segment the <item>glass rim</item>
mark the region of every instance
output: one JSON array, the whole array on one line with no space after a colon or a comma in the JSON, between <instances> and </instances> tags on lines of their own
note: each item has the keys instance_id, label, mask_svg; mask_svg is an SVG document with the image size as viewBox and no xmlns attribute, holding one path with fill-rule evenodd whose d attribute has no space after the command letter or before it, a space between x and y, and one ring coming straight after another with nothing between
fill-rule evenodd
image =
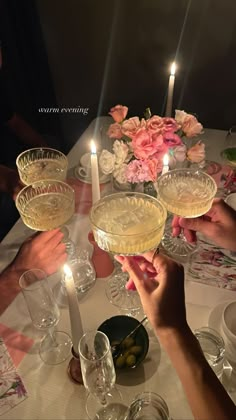
<instances>
[{"instance_id":1,"label":"glass rim","mask_svg":"<svg viewBox=\"0 0 236 420\"><path fill-rule=\"evenodd\" d=\"M93 362L95 363L104 359L107 355L111 349L110 342L108 337L106 334L99 330L87 330L82 336L79 341L78 348L79 354L81 358L85 361ZM106 352L99 358L97 358L93 360L89 359L82 354L81 349L81 344L86 335L90 334L94 332L94 336L96 336L96 334L102 335L105 339L108 345Z\"/></svg>"},{"instance_id":2,"label":"glass rim","mask_svg":"<svg viewBox=\"0 0 236 420\"><path fill-rule=\"evenodd\" d=\"M60 150L48 147L34 147L36 148L31 148L24 151L19 154L16 159L16 164L19 169L21 169L19 163L20 159L25 155L26 155L30 152L37 151L35 150L42 151L49 151L58 153L61 157L65 158L68 164L68 159L66 155L62 152Z\"/></svg>"},{"instance_id":3,"label":"glass rim","mask_svg":"<svg viewBox=\"0 0 236 420\"><path fill-rule=\"evenodd\" d=\"M208 201L214 198L217 191L217 185L213 177L203 171L196 169L186 168L178 168L180 169L175 169L171 170L160 176L157 180L157 186L160 182L160 180L164 180L163 179L168 177L171 173L179 173L184 172L182 173L198 174L204 177L210 181L214 187L214 193L212 193L208 198L207 196L207 201ZM206 201L206 198L194 202L194 206ZM185 203L185 201L179 200L178 199L177 203ZM172 202L176 202L176 200L170 200L168 196L168 201ZM167 196L165 194L161 194L165 197Z\"/></svg>"},{"instance_id":4,"label":"glass rim","mask_svg":"<svg viewBox=\"0 0 236 420\"><path fill-rule=\"evenodd\" d=\"M113 193L101 198L101 199L94 203L94 204L91 208L89 213L89 217L90 221L94 227L100 231L105 232L105 233L113 236L114 237L120 237L118 238L127 237L142 237L142 235L155 232L160 229L162 228L166 221L167 217L167 212L166 208L162 202L156 198L147 194L136 192L131 192L125 191L127 192ZM153 229L141 233L133 234L119 234L103 229L96 224L93 220L92 218L92 214L95 210L96 206L100 206L103 202L108 201L112 197L124 196L126 195L136 195L144 197L147 197L149 201L152 201L158 203L158 204L161 209L163 213L163 219L161 223L157 223Z\"/></svg>"},{"instance_id":5,"label":"glass rim","mask_svg":"<svg viewBox=\"0 0 236 420\"><path fill-rule=\"evenodd\" d=\"M21 275L18 282L20 287L23 292L30 292L30 291L39 289L40 287L39 283L42 281L46 281L47 283L47 276L46 272L40 269L36 268L32 268L32 269L27 270L21 274ZM28 286L24 286L22 285L23 279L24 276L28 274L26 273L30 273L31 271L33 275L33 272L39 272L43 274L42 279L38 279L33 283L31 284L35 284L35 287L32 287L31 289L27 288L32 286L33 285Z\"/></svg>"}]
</instances>

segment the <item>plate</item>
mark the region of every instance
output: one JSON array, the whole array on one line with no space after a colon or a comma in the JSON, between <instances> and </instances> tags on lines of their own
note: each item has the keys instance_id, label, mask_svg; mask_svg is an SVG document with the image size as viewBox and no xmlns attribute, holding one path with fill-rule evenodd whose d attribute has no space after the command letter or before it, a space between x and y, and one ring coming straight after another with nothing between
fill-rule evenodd
<instances>
[{"instance_id":1,"label":"plate","mask_svg":"<svg viewBox=\"0 0 236 420\"><path fill-rule=\"evenodd\" d=\"M88 184L92 184L92 179L82 175L78 172L79 167L76 167L74 171L74 174L76 178L83 182ZM99 177L100 184L104 184L110 182L110 175L106 175L104 174Z\"/></svg>"}]
</instances>

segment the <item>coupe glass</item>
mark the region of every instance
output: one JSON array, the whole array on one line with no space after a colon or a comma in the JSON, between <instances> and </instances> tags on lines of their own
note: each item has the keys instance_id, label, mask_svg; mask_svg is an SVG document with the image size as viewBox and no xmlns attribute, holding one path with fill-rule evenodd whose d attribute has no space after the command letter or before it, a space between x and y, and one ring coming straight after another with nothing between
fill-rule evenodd
<instances>
[{"instance_id":1,"label":"coupe glass","mask_svg":"<svg viewBox=\"0 0 236 420\"><path fill-rule=\"evenodd\" d=\"M50 179L61 180L61 181L65 180L67 172L68 165L68 161L66 156L61 152L57 150L49 148L33 148L23 152L17 157L16 162L17 167L20 178L23 184L28 185L32 184L38 181Z\"/></svg>"},{"instance_id":2,"label":"coupe glass","mask_svg":"<svg viewBox=\"0 0 236 420\"><path fill-rule=\"evenodd\" d=\"M158 246L163 236L167 212L162 203L155 198L142 193L132 192L123 192L109 195L103 198L94 204L90 213L90 219L95 240L100 248L110 253L124 255L139 255ZM126 285L128 278L127 274L122 272L120 268L116 267L116 271L109 279L106 289L106 293L110 302L127 314L133 315L140 310L142 306L137 291L126 291Z\"/></svg>"},{"instance_id":3,"label":"coupe glass","mask_svg":"<svg viewBox=\"0 0 236 420\"><path fill-rule=\"evenodd\" d=\"M27 186L22 189L17 196L16 201L16 206L25 225L35 230L46 231L60 227L70 219L74 213L75 203L74 190L67 184L61 181L47 180L36 182L32 185Z\"/></svg>"},{"instance_id":4,"label":"coupe glass","mask_svg":"<svg viewBox=\"0 0 236 420\"><path fill-rule=\"evenodd\" d=\"M229 166L231 168L231 172L230 172L225 180L224 186L224 190L225 194L223 195L227 195L232 192L236 192L236 124L229 129L229 130L226 136L224 144L224 148L221 153L222 158L225 164Z\"/></svg>"},{"instance_id":5,"label":"coupe glass","mask_svg":"<svg viewBox=\"0 0 236 420\"><path fill-rule=\"evenodd\" d=\"M69 335L61 331L54 331L54 329L58 323L60 318L60 313L51 289L47 281L46 275L42 270L36 269L32 269L25 272L20 278L19 283L23 293L33 325L39 330L47 332L40 344L39 353L41 358L46 364L55 365L65 361L70 354L72 343Z\"/></svg>"},{"instance_id":6,"label":"coupe glass","mask_svg":"<svg viewBox=\"0 0 236 420\"><path fill-rule=\"evenodd\" d=\"M204 215L211 207L215 195L217 191L217 185L212 177L201 171L193 169L177 169L168 172L160 176L157 181L159 198L169 212L178 216L189 218L198 217ZM196 244L188 243L182 233L177 237L172 237L172 230L171 225L166 231L163 239L162 244L166 251L176 256L185 257L196 249Z\"/></svg>"},{"instance_id":7,"label":"coupe glass","mask_svg":"<svg viewBox=\"0 0 236 420\"><path fill-rule=\"evenodd\" d=\"M116 407L116 403L121 400L120 394L115 388L116 375L109 341L108 337L100 331L91 331L84 334L80 340L79 345L79 351L83 381L85 387L89 392L86 403L86 409L89 419L104 419L116 418L114 411Z\"/></svg>"}]
</instances>

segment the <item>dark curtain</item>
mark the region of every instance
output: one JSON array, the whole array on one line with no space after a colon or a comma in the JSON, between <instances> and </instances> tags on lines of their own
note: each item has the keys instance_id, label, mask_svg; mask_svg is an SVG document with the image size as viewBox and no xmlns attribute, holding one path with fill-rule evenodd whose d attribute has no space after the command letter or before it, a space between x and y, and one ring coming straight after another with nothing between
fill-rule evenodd
<instances>
[{"instance_id":1,"label":"dark curtain","mask_svg":"<svg viewBox=\"0 0 236 420\"><path fill-rule=\"evenodd\" d=\"M12 107L20 114L37 130L43 135L48 136L48 143L50 144L50 139L55 139L62 150L63 148L63 139L59 116L55 114L40 113L38 110L42 107L57 107L56 99L49 67L48 60L36 7L34 0L0 0L0 36L2 43L3 66L2 70L4 82L6 83L6 88ZM50 145L56 147L55 143Z\"/></svg>"}]
</instances>

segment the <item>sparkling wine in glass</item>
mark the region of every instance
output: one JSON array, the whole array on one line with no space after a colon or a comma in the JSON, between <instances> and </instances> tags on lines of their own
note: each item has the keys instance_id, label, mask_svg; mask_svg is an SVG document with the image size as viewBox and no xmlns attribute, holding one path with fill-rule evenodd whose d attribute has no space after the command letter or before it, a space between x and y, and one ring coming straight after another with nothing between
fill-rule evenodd
<instances>
[{"instance_id":1,"label":"sparkling wine in glass","mask_svg":"<svg viewBox=\"0 0 236 420\"><path fill-rule=\"evenodd\" d=\"M20 278L19 283L25 299L32 322L35 327L36 328L41 331L46 332L46 334L41 341L39 351L40 357L46 364L55 365L65 361L70 354L72 343L69 335L64 332L55 330L60 318L60 313L52 291L47 281L46 275L41 269L31 269L22 274Z\"/></svg>"},{"instance_id":2,"label":"sparkling wine in glass","mask_svg":"<svg viewBox=\"0 0 236 420\"><path fill-rule=\"evenodd\" d=\"M23 184L28 185L33 184L34 182L51 179L65 181L68 167L68 161L66 156L61 152L57 150L49 148L42 147L40 148L34 148L27 150L23 152L17 157L16 162L17 167L20 178Z\"/></svg>"},{"instance_id":3,"label":"sparkling wine in glass","mask_svg":"<svg viewBox=\"0 0 236 420\"><path fill-rule=\"evenodd\" d=\"M168 172L160 176L157 181L159 198L169 212L181 217L192 218L204 215L211 207L215 195L217 191L217 185L212 177L201 171L193 169L177 169ZM196 249L196 244L188 243L182 233L177 237L172 237L172 229L166 230L166 232L162 241L162 245L168 252L177 256L185 257Z\"/></svg>"},{"instance_id":4,"label":"sparkling wine in glass","mask_svg":"<svg viewBox=\"0 0 236 420\"><path fill-rule=\"evenodd\" d=\"M85 388L89 391L89 394L86 403L86 409L89 419L103 419L116 418L114 412L116 405L121 399L120 393L115 388L116 375L108 337L100 331L94 331L86 332L79 341L79 351L82 375ZM113 417L109 417L112 413Z\"/></svg>"}]
</instances>

